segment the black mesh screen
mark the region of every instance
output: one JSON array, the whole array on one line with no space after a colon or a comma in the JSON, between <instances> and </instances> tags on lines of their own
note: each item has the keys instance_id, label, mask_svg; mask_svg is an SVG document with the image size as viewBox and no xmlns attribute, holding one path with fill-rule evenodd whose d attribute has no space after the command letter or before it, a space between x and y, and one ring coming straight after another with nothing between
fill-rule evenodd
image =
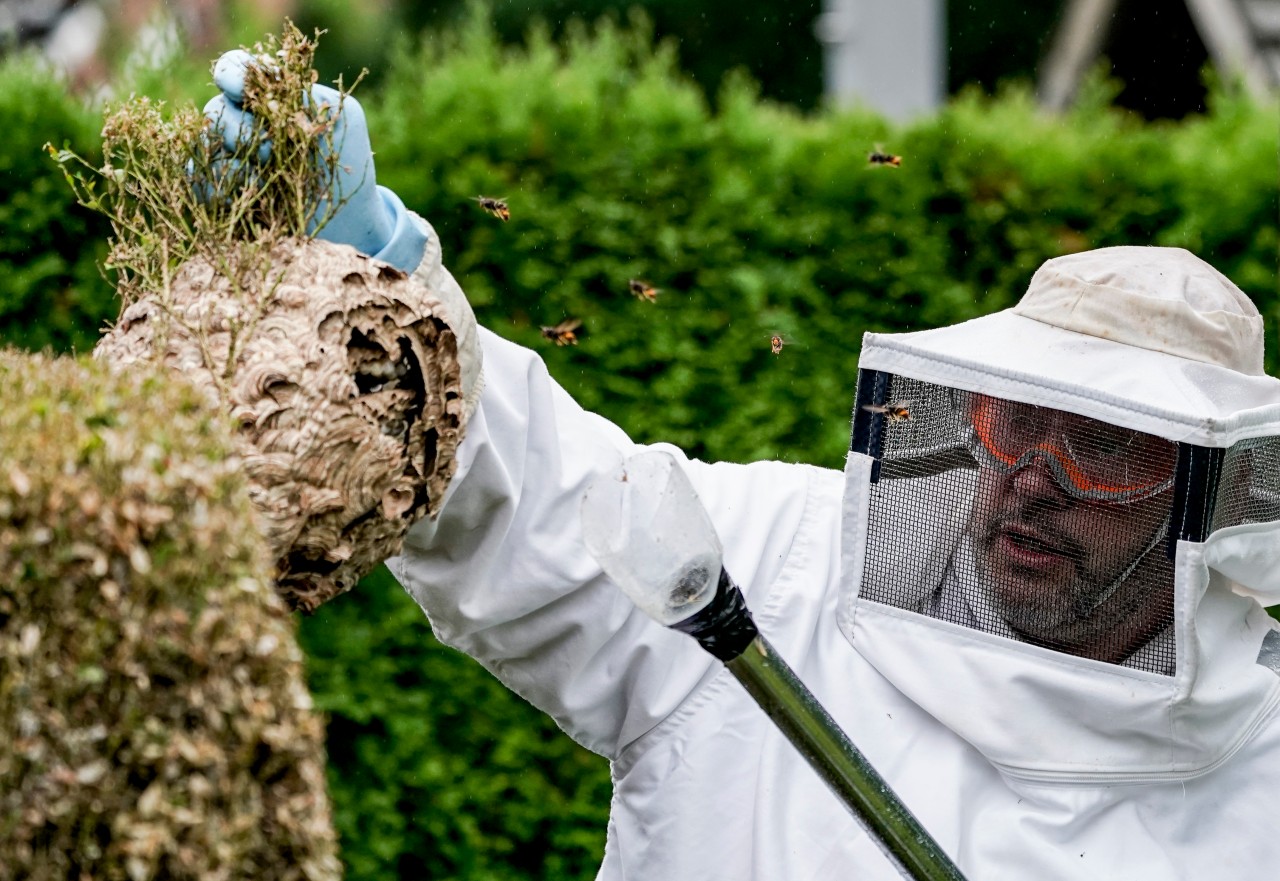
<instances>
[{"instance_id":1,"label":"black mesh screen","mask_svg":"<svg viewBox=\"0 0 1280 881\"><path fill-rule=\"evenodd\" d=\"M1268 437L1240 441L1227 450L1224 457L1213 516L1211 530L1247 523L1271 522L1280 520L1280 438Z\"/></svg>"},{"instance_id":2,"label":"black mesh screen","mask_svg":"<svg viewBox=\"0 0 1280 881\"><path fill-rule=\"evenodd\" d=\"M885 374L874 374L879 383L862 382L854 438L875 438L881 459L871 491L868 544L861 597L1068 653L1166 674L1174 672L1173 567L1166 550L1180 448L1168 441L1062 411L1011 402Z\"/></svg>"}]
</instances>

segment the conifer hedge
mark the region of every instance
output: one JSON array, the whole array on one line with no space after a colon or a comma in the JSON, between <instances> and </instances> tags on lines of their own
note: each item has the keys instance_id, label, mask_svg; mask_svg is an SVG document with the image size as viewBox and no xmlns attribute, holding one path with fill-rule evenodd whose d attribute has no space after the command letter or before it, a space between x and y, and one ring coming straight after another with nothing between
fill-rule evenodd
<instances>
[{"instance_id":1,"label":"conifer hedge","mask_svg":"<svg viewBox=\"0 0 1280 881\"><path fill-rule=\"evenodd\" d=\"M861 333L948 324L1012 305L1041 261L1065 252L1117 244L1183 245L1213 263L1252 296L1268 320L1268 370L1277 368L1280 113L1218 88L1207 116L1151 125L1111 109L1109 85L1096 81L1077 110L1059 118L1042 114L1024 91L962 96L936 115L902 127L861 111L804 115L762 101L744 78L726 80L713 112L667 46L655 46L643 26L578 28L557 44L535 32L521 51L504 50L478 16L462 29L401 47L377 91L364 92L380 180L436 225L449 264L486 326L543 352L552 372L581 402L618 422L638 440L672 440L699 457L743 461L766 457L842 465ZM591 878L602 852L609 791L606 768L464 658L434 643L425 619L384 572L302 623L315 701L329 713L330 783L348 878ZM38 88L39 122L31 121L8 74L0 82L0 194L31 206L23 217L0 212L0 259L17 268L0 291L0 339L29 345L82 346L112 311L92 268L103 233L73 209L49 162L12 133L36 127L42 140L70 139L81 152L92 150L92 116L46 85ZM569 316L584 321L579 346L554 348L538 331ZM512 217L506 224L478 209L474 196L506 197ZM868 167L866 156L877 144L903 157L900 169ZM661 288L654 304L628 294L631 277ZM193 81L191 96L203 103L212 87ZM775 332L789 341L780 356L769 351Z\"/></svg>"}]
</instances>

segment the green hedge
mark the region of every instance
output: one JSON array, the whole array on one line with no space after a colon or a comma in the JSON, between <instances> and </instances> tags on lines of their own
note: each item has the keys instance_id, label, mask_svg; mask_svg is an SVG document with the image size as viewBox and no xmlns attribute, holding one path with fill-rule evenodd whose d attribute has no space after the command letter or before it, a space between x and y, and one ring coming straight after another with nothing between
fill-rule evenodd
<instances>
[{"instance_id":1,"label":"green hedge","mask_svg":"<svg viewBox=\"0 0 1280 881\"><path fill-rule=\"evenodd\" d=\"M32 350L87 351L95 344L102 322L116 316L112 290L97 268L106 253L107 223L77 207L58 167L44 151L43 144L68 145L89 158L100 154L99 116L69 98L64 88L26 58L17 56L0 65L0 197L0 342Z\"/></svg>"},{"instance_id":2,"label":"green hedge","mask_svg":"<svg viewBox=\"0 0 1280 881\"><path fill-rule=\"evenodd\" d=\"M1217 91L1210 114L1177 124L1147 124L1109 109L1105 83L1068 117L1043 116L1024 93L962 97L936 116L899 128L861 112L804 116L760 101L745 80L727 82L713 115L699 90L678 72L675 56L638 30L573 30L561 45L535 34L524 51L504 50L475 18L463 29L399 52L379 91L365 93L381 180L432 221L444 242L446 260L474 302L482 323L543 352L553 373L579 400L622 424L637 440L673 440L701 457L740 460L773 457L839 467L843 461L859 339L865 330L901 330L949 323L1011 305L1043 259L1073 250L1116 244L1182 245L1211 261L1254 297L1274 334L1280 314L1277 274L1280 113ZM464 658L434 642L424 618L384 572L302 623L316 701L330 713L330 770L337 825L351 878L590 878L602 852L608 795L607 769ZM38 142L67 138L90 150L94 125L58 91L42 85L37 122L7 77L0 86L1 162L21 167L8 197L39 207L17 221L0 213L0 241L27 245L0 255L28 267L54 260L61 274L14 273L0 292L0 340L82 347L109 313L92 270L100 234L74 212ZM578 347L554 348L537 331L568 316L583 318L585 331ZM513 217L506 225L480 212L471 196L507 196ZM904 157L898 170L867 168L866 154L877 142ZM626 292L632 276L663 288L656 304L640 302ZM777 358L768 349L773 331L791 340ZM190 93L202 100L210 88L193 79Z\"/></svg>"},{"instance_id":3,"label":"green hedge","mask_svg":"<svg viewBox=\"0 0 1280 881\"><path fill-rule=\"evenodd\" d=\"M933 118L896 130L867 112L805 116L758 101L749 82L730 79L712 116L698 89L678 76L672 52L653 48L640 34L607 28L559 48L535 37L526 53L501 52L481 24L395 58L384 92L370 106L381 179L433 222L443 239L446 258L486 324L511 338L543 349L552 370L583 404L616 419L638 438L672 440L699 456L740 460L773 457L842 464L856 355L863 331L934 327L1012 305L1042 260L1072 250L1118 244L1183 245L1207 258L1248 291L1272 322L1280 318L1277 290L1277 148L1280 115L1219 93L1211 115L1176 124L1148 124L1108 108L1105 83L1074 114L1060 118L1043 115L1025 93L962 97ZM586 334L577 348L548 347L536 328L567 316L583 318ZM504 226L479 212L469 196L508 196L513 219ZM636 275L665 289L655 306L628 297L625 284ZM904 158L900 169L869 168L865 155L878 142ZM776 330L794 341L779 358L769 355L768 338Z\"/></svg>"}]
</instances>

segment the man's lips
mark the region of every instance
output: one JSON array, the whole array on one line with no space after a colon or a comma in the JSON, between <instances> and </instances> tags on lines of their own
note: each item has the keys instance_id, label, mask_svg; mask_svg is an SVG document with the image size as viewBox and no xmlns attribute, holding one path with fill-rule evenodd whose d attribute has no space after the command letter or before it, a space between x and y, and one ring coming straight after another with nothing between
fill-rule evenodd
<instances>
[{"instance_id":1,"label":"man's lips","mask_svg":"<svg viewBox=\"0 0 1280 881\"><path fill-rule=\"evenodd\" d=\"M1046 534L1032 527L1016 524L1007 524L997 529L995 537L996 548L1013 564L1020 567L1045 571L1067 564L1073 564L1074 556L1069 550L1053 540Z\"/></svg>"}]
</instances>

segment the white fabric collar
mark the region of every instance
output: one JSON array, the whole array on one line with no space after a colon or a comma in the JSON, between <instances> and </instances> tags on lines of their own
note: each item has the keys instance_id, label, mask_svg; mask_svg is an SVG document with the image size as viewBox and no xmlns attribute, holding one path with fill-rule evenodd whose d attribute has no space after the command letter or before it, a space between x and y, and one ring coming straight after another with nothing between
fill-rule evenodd
<instances>
[{"instance_id":1,"label":"white fabric collar","mask_svg":"<svg viewBox=\"0 0 1280 881\"><path fill-rule=\"evenodd\" d=\"M1280 700L1280 676L1256 662L1264 637L1278 627L1257 603L1234 592L1226 579L1207 568L1204 546L1180 541L1175 582L1175 674L1168 676L1072 656L858 597L866 548L871 458L854 453L847 462L842 524L841 578L837 622L846 639L897 689L978 750L1008 778L1040 783L1135 783L1189 778L1212 771L1251 739Z\"/></svg>"}]
</instances>

